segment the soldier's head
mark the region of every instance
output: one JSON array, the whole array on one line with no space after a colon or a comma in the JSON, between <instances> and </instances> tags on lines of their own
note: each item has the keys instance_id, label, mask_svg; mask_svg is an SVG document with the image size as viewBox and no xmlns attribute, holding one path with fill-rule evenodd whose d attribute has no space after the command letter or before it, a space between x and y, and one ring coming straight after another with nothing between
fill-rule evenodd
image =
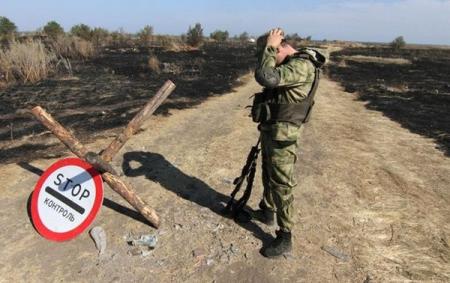
<instances>
[{"instance_id":1,"label":"soldier's head","mask_svg":"<svg viewBox=\"0 0 450 283\"><path fill-rule=\"evenodd\" d=\"M292 55L297 52L285 39L283 39L280 44L277 48L276 60L276 64L279 65L287 58L285 57ZM262 55L266 46L267 46L267 40L269 36L269 32L257 38L257 50L256 54L259 59Z\"/></svg>"}]
</instances>

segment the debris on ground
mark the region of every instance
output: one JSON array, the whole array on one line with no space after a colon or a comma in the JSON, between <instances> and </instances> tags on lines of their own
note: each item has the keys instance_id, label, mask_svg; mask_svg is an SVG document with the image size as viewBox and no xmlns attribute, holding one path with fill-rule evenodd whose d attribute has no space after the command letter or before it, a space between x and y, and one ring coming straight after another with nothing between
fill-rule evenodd
<instances>
[{"instance_id":1,"label":"debris on ground","mask_svg":"<svg viewBox=\"0 0 450 283\"><path fill-rule=\"evenodd\" d=\"M213 265L214 264L214 260L212 259L207 259L206 261L206 265L209 266Z\"/></svg>"},{"instance_id":2,"label":"debris on ground","mask_svg":"<svg viewBox=\"0 0 450 283\"><path fill-rule=\"evenodd\" d=\"M144 257L148 256L151 252L156 246L158 239L156 235L146 234L148 235L140 235L139 237L135 237L130 234L126 237L126 240L129 245L135 247L128 251L128 255L136 256L140 255Z\"/></svg>"},{"instance_id":3,"label":"debris on ground","mask_svg":"<svg viewBox=\"0 0 450 283\"><path fill-rule=\"evenodd\" d=\"M128 243L134 246L138 246L140 245L142 246L146 246L152 249L153 249L156 247L157 241L157 236L155 235L141 235L140 237L136 239L134 238L129 238Z\"/></svg>"},{"instance_id":4,"label":"debris on ground","mask_svg":"<svg viewBox=\"0 0 450 283\"><path fill-rule=\"evenodd\" d=\"M202 248L197 248L193 250L192 253L193 257L202 257L206 255L206 253L204 249Z\"/></svg>"},{"instance_id":5,"label":"debris on ground","mask_svg":"<svg viewBox=\"0 0 450 283\"><path fill-rule=\"evenodd\" d=\"M195 262L194 266L198 267L203 265L205 262L206 253L204 249L202 248L197 248L192 251L192 255L195 261Z\"/></svg>"},{"instance_id":6,"label":"debris on ground","mask_svg":"<svg viewBox=\"0 0 450 283\"><path fill-rule=\"evenodd\" d=\"M99 252L99 255L103 255L106 249L106 244L107 246L106 239L106 234L105 230L101 227L100 226L96 226L89 231L90 235L94 241L96 247Z\"/></svg>"},{"instance_id":7,"label":"debris on ground","mask_svg":"<svg viewBox=\"0 0 450 283\"><path fill-rule=\"evenodd\" d=\"M139 247L136 247L128 251L128 254L132 256L140 256L144 257L148 256L151 252L151 250L146 250Z\"/></svg>"},{"instance_id":8,"label":"debris on ground","mask_svg":"<svg viewBox=\"0 0 450 283\"><path fill-rule=\"evenodd\" d=\"M344 261L348 261L350 258L348 255L339 250L335 247L329 246L322 246L321 249L333 256L339 259Z\"/></svg>"},{"instance_id":9,"label":"debris on ground","mask_svg":"<svg viewBox=\"0 0 450 283\"><path fill-rule=\"evenodd\" d=\"M234 181L234 179L228 178L224 178L223 177L222 182L226 184L232 185Z\"/></svg>"}]
</instances>

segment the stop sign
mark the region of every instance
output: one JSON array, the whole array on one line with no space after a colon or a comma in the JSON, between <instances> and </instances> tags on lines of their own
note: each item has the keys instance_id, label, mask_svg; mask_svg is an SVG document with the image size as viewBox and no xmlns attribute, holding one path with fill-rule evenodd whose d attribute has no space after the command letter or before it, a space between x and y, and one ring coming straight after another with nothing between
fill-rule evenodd
<instances>
[{"instance_id":1,"label":"stop sign","mask_svg":"<svg viewBox=\"0 0 450 283\"><path fill-rule=\"evenodd\" d=\"M44 237L50 240L59 241L63 241L71 239L83 232L94 220L103 202L103 182L101 176L89 163L77 158L67 158L58 161L50 166L39 179L33 192L31 203L31 214L33 223L38 232Z\"/></svg>"}]
</instances>

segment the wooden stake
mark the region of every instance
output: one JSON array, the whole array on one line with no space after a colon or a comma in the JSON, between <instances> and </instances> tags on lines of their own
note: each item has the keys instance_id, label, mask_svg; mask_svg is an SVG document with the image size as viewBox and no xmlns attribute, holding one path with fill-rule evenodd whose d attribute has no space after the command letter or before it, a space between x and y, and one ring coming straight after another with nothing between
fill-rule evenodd
<instances>
[{"instance_id":1,"label":"wooden stake","mask_svg":"<svg viewBox=\"0 0 450 283\"><path fill-rule=\"evenodd\" d=\"M117 153L119 151L132 135L136 133L142 125L146 118L154 113L154 112L162 103L172 92L175 88L175 84L169 80L168 80L150 100L142 109L128 124L121 134L116 137L111 143L101 154L101 156L105 161L110 162Z\"/></svg>"},{"instance_id":2,"label":"wooden stake","mask_svg":"<svg viewBox=\"0 0 450 283\"><path fill-rule=\"evenodd\" d=\"M110 173L106 172L101 175L108 185L128 202L146 218L155 228L159 228L160 222L159 218L157 215L155 210L151 208L136 194L131 185L126 183L119 178ZM86 158L88 151L81 142L77 139L59 123L48 113L44 109L38 106L31 110L31 113L46 127L77 156L82 159L87 161Z\"/></svg>"},{"instance_id":3,"label":"wooden stake","mask_svg":"<svg viewBox=\"0 0 450 283\"><path fill-rule=\"evenodd\" d=\"M64 144L71 150L74 154L83 159L88 152L88 151L78 139L77 139L67 130L48 113L44 109L39 106L35 106L31 111L32 114L60 140Z\"/></svg>"},{"instance_id":4,"label":"wooden stake","mask_svg":"<svg viewBox=\"0 0 450 283\"><path fill-rule=\"evenodd\" d=\"M119 178L107 172L103 174L102 173L102 177L109 185L112 188L138 211L156 228L158 228L160 224L159 218L155 210L148 206L135 192L130 185L131 184L126 183Z\"/></svg>"}]
</instances>

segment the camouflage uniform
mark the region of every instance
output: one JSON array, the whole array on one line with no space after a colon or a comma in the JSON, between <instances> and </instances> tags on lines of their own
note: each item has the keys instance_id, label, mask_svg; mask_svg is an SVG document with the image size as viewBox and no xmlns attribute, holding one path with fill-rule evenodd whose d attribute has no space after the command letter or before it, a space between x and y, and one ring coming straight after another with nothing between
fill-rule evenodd
<instances>
[{"instance_id":1,"label":"camouflage uniform","mask_svg":"<svg viewBox=\"0 0 450 283\"><path fill-rule=\"evenodd\" d=\"M282 231L289 232L292 230L294 213L292 189L297 185L294 176L294 165L297 159L297 142L300 132L300 125L288 122L264 122L259 125L261 140L263 162L262 167L264 192L260 207L276 212L277 218L277 223ZM265 91L272 94L272 103L287 104L294 104L302 102L308 95L312 87L315 77L315 66L310 60L293 56L289 57L280 65L276 67L276 48L267 45L260 56L255 75L256 81L265 87Z\"/></svg>"}]
</instances>

